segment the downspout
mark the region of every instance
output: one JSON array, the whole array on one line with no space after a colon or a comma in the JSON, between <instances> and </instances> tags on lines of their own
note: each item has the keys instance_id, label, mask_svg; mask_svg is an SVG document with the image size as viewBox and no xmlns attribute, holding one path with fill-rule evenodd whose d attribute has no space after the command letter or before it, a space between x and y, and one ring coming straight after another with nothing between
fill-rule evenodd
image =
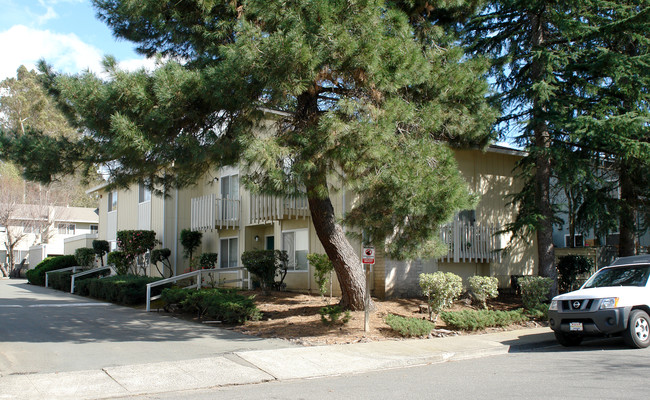
<instances>
[{"instance_id":1,"label":"downspout","mask_svg":"<svg viewBox=\"0 0 650 400\"><path fill-rule=\"evenodd\" d=\"M165 230L166 224L166 193L166 189L167 188L163 187L163 193L162 197L163 203L163 221L161 238L162 240L162 247L165 248L165 242L166 236L165 238L166 228ZM163 279L165 276L165 265L166 264L162 263L162 271Z\"/></svg>"},{"instance_id":2,"label":"downspout","mask_svg":"<svg viewBox=\"0 0 650 400\"><path fill-rule=\"evenodd\" d=\"M174 245L173 243L174 251L174 276L177 276L177 268L178 246L178 206L179 208L178 196L179 192L177 187L175 190L175 204L174 227Z\"/></svg>"}]
</instances>

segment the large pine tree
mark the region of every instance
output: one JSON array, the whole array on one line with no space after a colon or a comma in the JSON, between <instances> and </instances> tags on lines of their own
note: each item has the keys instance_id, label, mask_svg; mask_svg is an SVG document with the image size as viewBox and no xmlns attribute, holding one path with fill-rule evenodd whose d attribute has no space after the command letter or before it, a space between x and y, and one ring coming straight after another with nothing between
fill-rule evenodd
<instances>
[{"instance_id":1,"label":"large pine tree","mask_svg":"<svg viewBox=\"0 0 650 400\"><path fill-rule=\"evenodd\" d=\"M436 3L435 8L426 1L335 0L329 1L227 1L95 0L99 15L119 37L135 42L142 53L167 59L154 73L119 71L111 58L106 61L108 81L90 74L59 76L48 70L49 87L76 126L88 132L78 143L53 142L37 135L26 141L7 143L12 153L42 151L59 155L67 163L53 166L68 172L74 164L104 163L109 167L115 186L146 179L155 188L191 185L210 168L240 163L248 186L254 191L281 196L306 192L315 230L336 271L342 290L342 305L355 309L362 308L365 286L361 264L334 213L330 195L338 190L353 190L361 196L343 222L368 234L374 244L398 259L435 254L438 229L456 210L469 207L473 199L457 170L449 145L486 145L495 113L486 103L485 64L479 60L467 60L454 38L443 28L463 12L458 1ZM44 169L30 159L21 160L33 176L46 180L57 168ZM265 111L269 109L283 112L270 129Z\"/></svg>"}]
</instances>

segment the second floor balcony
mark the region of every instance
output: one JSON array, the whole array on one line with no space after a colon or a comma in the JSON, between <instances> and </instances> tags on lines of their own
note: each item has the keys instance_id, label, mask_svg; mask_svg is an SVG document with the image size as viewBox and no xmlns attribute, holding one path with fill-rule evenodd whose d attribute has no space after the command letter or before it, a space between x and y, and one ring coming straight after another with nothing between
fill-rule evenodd
<instances>
[{"instance_id":1,"label":"second floor balcony","mask_svg":"<svg viewBox=\"0 0 650 400\"><path fill-rule=\"evenodd\" d=\"M259 224L269 222L274 220L287 219L308 218L310 214L308 202L306 196L292 197L281 197L265 195L251 195L250 210L250 224Z\"/></svg>"},{"instance_id":2,"label":"second floor balcony","mask_svg":"<svg viewBox=\"0 0 650 400\"><path fill-rule=\"evenodd\" d=\"M215 229L230 229L239 227L241 218L240 209L240 199L220 198L213 194L210 194L191 199L191 230L204 231Z\"/></svg>"},{"instance_id":3,"label":"second floor balcony","mask_svg":"<svg viewBox=\"0 0 650 400\"><path fill-rule=\"evenodd\" d=\"M440 238L443 243L447 245L448 252L440 258L440 261L457 263L462 262L499 262L501 259L500 250L500 239L497 233L499 229L495 226L488 224L479 224L466 222L456 217L452 222L442 227L440 231Z\"/></svg>"}]
</instances>

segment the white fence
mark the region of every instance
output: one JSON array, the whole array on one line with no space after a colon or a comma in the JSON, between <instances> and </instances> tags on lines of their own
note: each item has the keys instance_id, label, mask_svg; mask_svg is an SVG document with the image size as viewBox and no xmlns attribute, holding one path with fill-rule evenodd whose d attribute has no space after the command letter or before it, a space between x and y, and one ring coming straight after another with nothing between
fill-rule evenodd
<instances>
[{"instance_id":1,"label":"white fence","mask_svg":"<svg viewBox=\"0 0 650 400\"><path fill-rule=\"evenodd\" d=\"M500 242L499 238L496 234L498 231L497 227L486 224L471 224L466 222L462 222L456 217L453 222L442 227L440 231L440 240L448 246L448 252L439 260L447 262L483 262L500 261Z\"/></svg>"},{"instance_id":2,"label":"white fence","mask_svg":"<svg viewBox=\"0 0 650 400\"><path fill-rule=\"evenodd\" d=\"M269 221L287 218L305 218L310 216L308 201L305 196L295 197L282 197L263 195L251 195L250 212L250 223L263 223Z\"/></svg>"},{"instance_id":3,"label":"white fence","mask_svg":"<svg viewBox=\"0 0 650 400\"><path fill-rule=\"evenodd\" d=\"M200 289L203 284L203 274L217 274L216 282L220 284L234 283L237 282L239 287L242 288L244 282L247 282L247 288L251 288L250 274L244 279L245 267L234 267L232 268L225 268L203 269L194 271L187 273L164 279L151 283L147 284L146 299L146 311L151 311L150 308L151 301L159 299L160 295L151 297L151 289L154 287L163 285L169 283L174 283L186 279L194 280L195 282L183 288L193 288ZM220 281L220 273L237 273L237 279Z\"/></svg>"},{"instance_id":4,"label":"white fence","mask_svg":"<svg viewBox=\"0 0 650 400\"><path fill-rule=\"evenodd\" d=\"M222 229L234 228L239 226L240 216L240 200L227 198L217 198L215 194L210 194L191 199L191 229L198 231L205 231L217 228Z\"/></svg>"}]
</instances>

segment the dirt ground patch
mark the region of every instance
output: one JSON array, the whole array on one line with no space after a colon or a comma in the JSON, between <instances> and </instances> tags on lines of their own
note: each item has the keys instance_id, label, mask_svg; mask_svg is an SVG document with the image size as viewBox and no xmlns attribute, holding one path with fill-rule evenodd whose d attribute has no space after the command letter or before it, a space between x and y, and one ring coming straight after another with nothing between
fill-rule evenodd
<instances>
[{"instance_id":1,"label":"dirt ground patch","mask_svg":"<svg viewBox=\"0 0 650 400\"><path fill-rule=\"evenodd\" d=\"M384 317L390 313L406 317L427 318L426 301L422 298L382 300L373 299L377 308L370 313L370 332L364 332L364 311L351 312L351 320L346 324L329 326L322 323L319 310L329 304L338 304L339 298L334 297L330 303L328 296L324 299L319 296L288 292L272 292L269 296L257 291L241 293L246 295L255 294L255 301L263 316L260 321L250 321L245 324L231 329L245 334L268 338L282 338L305 345L340 344L385 340L398 340L402 338L384 322ZM489 302L489 308L495 310L511 310L523 307L520 298L513 296L502 296ZM439 319L433 335L442 336L465 333L448 331L443 321ZM521 325L492 329L488 331L509 330L518 329L530 326L539 326L535 321ZM468 300L459 300L455 304L451 310L473 309Z\"/></svg>"}]
</instances>

